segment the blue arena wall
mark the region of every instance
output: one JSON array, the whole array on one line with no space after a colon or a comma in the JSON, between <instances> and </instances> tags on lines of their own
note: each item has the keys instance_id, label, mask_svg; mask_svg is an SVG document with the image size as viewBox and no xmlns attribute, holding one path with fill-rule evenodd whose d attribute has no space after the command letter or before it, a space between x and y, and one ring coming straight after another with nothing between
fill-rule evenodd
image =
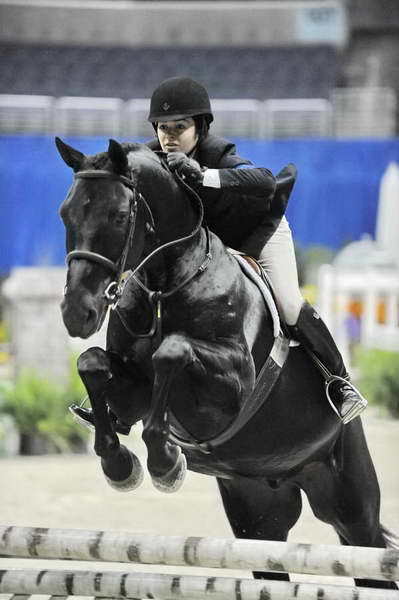
<instances>
[{"instance_id":1,"label":"blue arena wall","mask_svg":"<svg viewBox=\"0 0 399 600\"><path fill-rule=\"evenodd\" d=\"M257 166L266 166L276 173L289 161L297 165L299 176L287 210L287 216L293 230L295 241L303 248L317 244L336 250L351 241L358 240L364 233L375 234L380 178L391 161L399 161L399 139L342 141L343 140L280 140L268 141L236 140L239 154L251 159ZM45 265L64 265L64 228L57 213L71 183L72 174L58 155L52 137L15 137L2 136L0 140L0 274L7 274L14 266ZM101 138L70 138L66 142L88 154L100 152L107 148L108 140Z\"/></svg>"}]
</instances>

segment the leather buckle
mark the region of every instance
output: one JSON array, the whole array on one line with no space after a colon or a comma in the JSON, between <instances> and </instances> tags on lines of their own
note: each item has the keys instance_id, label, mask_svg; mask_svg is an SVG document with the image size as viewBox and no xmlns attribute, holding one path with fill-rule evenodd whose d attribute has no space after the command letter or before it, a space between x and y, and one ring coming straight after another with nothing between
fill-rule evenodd
<instances>
[{"instance_id":1,"label":"leather buckle","mask_svg":"<svg viewBox=\"0 0 399 600\"><path fill-rule=\"evenodd\" d=\"M113 304L119 299L120 295L120 288L119 284L115 281L114 281L109 284L104 292L104 296L107 301L111 304Z\"/></svg>"}]
</instances>

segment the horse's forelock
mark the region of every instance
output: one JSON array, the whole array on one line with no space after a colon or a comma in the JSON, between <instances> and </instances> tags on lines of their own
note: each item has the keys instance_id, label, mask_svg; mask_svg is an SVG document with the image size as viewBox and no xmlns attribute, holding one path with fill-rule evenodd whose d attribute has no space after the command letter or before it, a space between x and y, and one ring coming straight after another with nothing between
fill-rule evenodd
<instances>
[{"instance_id":1,"label":"horse's forelock","mask_svg":"<svg viewBox=\"0 0 399 600\"><path fill-rule=\"evenodd\" d=\"M87 162L88 164L84 166L87 168L97 170L109 169L112 165L107 152L103 152L98 154L87 157Z\"/></svg>"}]
</instances>

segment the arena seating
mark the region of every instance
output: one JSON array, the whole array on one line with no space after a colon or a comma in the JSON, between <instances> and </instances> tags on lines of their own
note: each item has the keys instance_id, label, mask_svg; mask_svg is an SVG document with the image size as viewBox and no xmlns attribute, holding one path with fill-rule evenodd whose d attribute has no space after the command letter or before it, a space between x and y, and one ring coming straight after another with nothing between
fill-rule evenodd
<instances>
[{"instance_id":1,"label":"arena seating","mask_svg":"<svg viewBox=\"0 0 399 600\"><path fill-rule=\"evenodd\" d=\"M204 84L213 98L251 98L260 100L276 98L327 98L337 79L339 66L337 52L332 46L268 47L144 47L115 47L103 46L93 47L23 44L1 44L0 49L0 94L27 94L61 96L79 96L116 97L125 99L149 97L157 84L167 76L181 75L183 71Z\"/></svg>"},{"instance_id":2,"label":"arena seating","mask_svg":"<svg viewBox=\"0 0 399 600\"><path fill-rule=\"evenodd\" d=\"M358 85L359 89L337 89L337 84L345 81L340 50L332 44L285 46L121 46L100 44L96 46L2 42L0 46L0 133L49 133L89 135L120 135L127 138L145 138L152 134L151 128L146 122L148 99L158 83L167 77L187 74L205 85L213 101L213 108L217 117L214 131L232 137L267 138L336 136L340 137L387 136L394 135L396 126L396 92L385 84L375 87Z\"/></svg>"}]
</instances>

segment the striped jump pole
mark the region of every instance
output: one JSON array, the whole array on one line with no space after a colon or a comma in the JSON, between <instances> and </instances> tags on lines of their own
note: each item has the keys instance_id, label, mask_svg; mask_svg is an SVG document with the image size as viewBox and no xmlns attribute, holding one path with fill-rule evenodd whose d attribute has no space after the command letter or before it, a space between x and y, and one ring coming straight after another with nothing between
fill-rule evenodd
<instances>
[{"instance_id":1,"label":"striped jump pole","mask_svg":"<svg viewBox=\"0 0 399 600\"><path fill-rule=\"evenodd\" d=\"M32 595L28 594L7 594L8 597L7 600L37 600ZM45 599L48 600L67 600L69 596L50 596L50 595ZM101 600L109 600L105 598Z\"/></svg>"},{"instance_id":2,"label":"striped jump pole","mask_svg":"<svg viewBox=\"0 0 399 600\"><path fill-rule=\"evenodd\" d=\"M27 594L7 594L8 598L7 600L37 600L31 596L33 595ZM45 599L48 600L67 600L68 596L49 596ZM103 600L109 600L104 598Z\"/></svg>"},{"instance_id":3,"label":"striped jump pole","mask_svg":"<svg viewBox=\"0 0 399 600\"><path fill-rule=\"evenodd\" d=\"M23 569L0 570L0 593L37 594L60 596L92 596L101 598L130 599L156 598L158 600L210 600L292 600L399 600L399 591L367 588L356 588L352 586L326 585L220 577L186 576L154 573L79 571L70 571Z\"/></svg>"},{"instance_id":4,"label":"striped jump pole","mask_svg":"<svg viewBox=\"0 0 399 600\"><path fill-rule=\"evenodd\" d=\"M151 535L118 531L91 531L72 529L54 529L0 526L0 556L9 557L77 560L216 568L225 568L237 570L270 571L318 575L341 576L395 581L399 579L399 550L360 547L323 545L235 539Z\"/></svg>"}]
</instances>

